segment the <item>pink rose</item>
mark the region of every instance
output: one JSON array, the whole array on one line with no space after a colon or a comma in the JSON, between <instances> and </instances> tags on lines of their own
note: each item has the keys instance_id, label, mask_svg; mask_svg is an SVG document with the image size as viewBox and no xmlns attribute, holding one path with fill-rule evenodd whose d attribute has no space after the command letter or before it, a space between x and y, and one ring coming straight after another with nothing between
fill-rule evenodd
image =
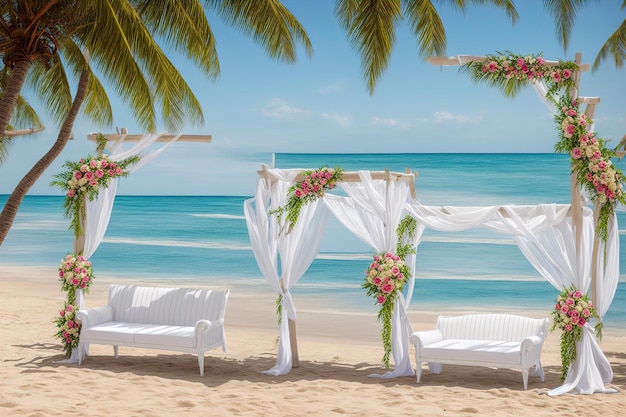
<instances>
[{"instance_id":1,"label":"pink rose","mask_svg":"<svg viewBox=\"0 0 626 417\"><path fill-rule=\"evenodd\" d=\"M565 304L561 307L561 311L565 313L567 313L568 312L570 308L569 309L569 305Z\"/></svg>"},{"instance_id":2,"label":"pink rose","mask_svg":"<svg viewBox=\"0 0 626 417\"><path fill-rule=\"evenodd\" d=\"M582 297L582 293L578 290L576 291L575 291L573 295L574 299L578 299Z\"/></svg>"},{"instance_id":3,"label":"pink rose","mask_svg":"<svg viewBox=\"0 0 626 417\"><path fill-rule=\"evenodd\" d=\"M383 292L384 293L388 294L394 291L394 285L389 283L388 283L381 285L381 289Z\"/></svg>"},{"instance_id":4,"label":"pink rose","mask_svg":"<svg viewBox=\"0 0 626 417\"><path fill-rule=\"evenodd\" d=\"M68 189L67 196L71 198L74 197L75 193L75 190L74 189L70 189L69 191Z\"/></svg>"},{"instance_id":5,"label":"pink rose","mask_svg":"<svg viewBox=\"0 0 626 417\"><path fill-rule=\"evenodd\" d=\"M582 314L583 317L588 318L591 314L590 310L588 309L583 309Z\"/></svg>"},{"instance_id":6,"label":"pink rose","mask_svg":"<svg viewBox=\"0 0 626 417\"><path fill-rule=\"evenodd\" d=\"M87 180L92 180L94 175L93 172L89 171L90 172L86 172L84 176Z\"/></svg>"},{"instance_id":7,"label":"pink rose","mask_svg":"<svg viewBox=\"0 0 626 417\"><path fill-rule=\"evenodd\" d=\"M400 270L397 266L393 266L391 271L393 276L397 276L400 272Z\"/></svg>"},{"instance_id":8,"label":"pink rose","mask_svg":"<svg viewBox=\"0 0 626 417\"><path fill-rule=\"evenodd\" d=\"M564 69L562 73L563 77L563 78L568 79L571 77L572 73L572 71L568 69Z\"/></svg>"},{"instance_id":9,"label":"pink rose","mask_svg":"<svg viewBox=\"0 0 626 417\"><path fill-rule=\"evenodd\" d=\"M97 178L102 178L104 175L104 171L100 169L96 170L95 174Z\"/></svg>"},{"instance_id":10,"label":"pink rose","mask_svg":"<svg viewBox=\"0 0 626 417\"><path fill-rule=\"evenodd\" d=\"M496 71L498 67L497 63L494 61L492 61L488 63L488 71L492 73Z\"/></svg>"},{"instance_id":11,"label":"pink rose","mask_svg":"<svg viewBox=\"0 0 626 417\"><path fill-rule=\"evenodd\" d=\"M579 320L577 324L581 327L583 327L586 323L586 322L585 318L581 317L580 319L579 317Z\"/></svg>"},{"instance_id":12,"label":"pink rose","mask_svg":"<svg viewBox=\"0 0 626 417\"><path fill-rule=\"evenodd\" d=\"M565 327L564 330L568 332L572 330L573 329L572 325L568 323Z\"/></svg>"},{"instance_id":13,"label":"pink rose","mask_svg":"<svg viewBox=\"0 0 626 417\"><path fill-rule=\"evenodd\" d=\"M380 304L384 304L386 300L386 297L382 295L378 295L380 296L377 296L377 302Z\"/></svg>"},{"instance_id":14,"label":"pink rose","mask_svg":"<svg viewBox=\"0 0 626 417\"><path fill-rule=\"evenodd\" d=\"M583 153L581 148L575 147L571 152L571 157L575 159L579 159L582 157Z\"/></svg>"}]
</instances>

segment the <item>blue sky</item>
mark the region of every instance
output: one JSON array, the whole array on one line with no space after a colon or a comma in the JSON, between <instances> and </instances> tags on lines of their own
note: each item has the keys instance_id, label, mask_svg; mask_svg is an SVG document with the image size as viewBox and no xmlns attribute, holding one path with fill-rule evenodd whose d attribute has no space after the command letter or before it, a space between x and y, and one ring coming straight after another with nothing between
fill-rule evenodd
<instances>
[{"instance_id":1,"label":"blue sky","mask_svg":"<svg viewBox=\"0 0 626 417\"><path fill-rule=\"evenodd\" d=\"M361 74L359 57L349 44L334 15L334 0L283 0L304 27L313 45L314 55L310 58L299 48L297 64L287 64L271 60L257 44L234 29L224 25L214 16L209 17L216 38L222 73L217 81L206 80L194 67L178 57L172 57L202 104L205 118L204 127L187 127L182 133L213 135L211 144L174 144L155 160L120 182L118 194L179 195L252 195L257 171L263 163L270 163L272 152L316 153L479 152L541 153L552 152L556 138L552 116L529 87L514 99L504 97L499 91L482 84L475 84L455 67L440 68L430 65L418 55L415 39L406 23L401 25L390 64L371 96ZM539 1L516 1L521 20L512 26L503 11L490 7L473 7L464 14L437 4L448 35L447 55L482 55L505 51L521 54L542 53L546 59L573 60L576 52L581 52L585 63L592 63L602 44L626 17L618 2L592 2L577 19L567 52L563 51L556 39L553 20ZM605 61L595 73L585 72L581 78L581 95L602 98L595 117L597 134L615 145L626 132L625 102L626 92L625 69L617 70L612 61ZM16 139L8 160L0 168L0 194L11 193L19 180L50 147L58 134L58 127L48 121L45 132ZM101 128L80 117L73 130L75 138L28 194L61 194L47 186L66 160L76 160L96 150L94 144L85 138L90 131L114 132L114 127ZM130 133L142 133L129 115L128 108L112 96L115 106L115 126L127 128Z\"/></svg>"}]
</instances>

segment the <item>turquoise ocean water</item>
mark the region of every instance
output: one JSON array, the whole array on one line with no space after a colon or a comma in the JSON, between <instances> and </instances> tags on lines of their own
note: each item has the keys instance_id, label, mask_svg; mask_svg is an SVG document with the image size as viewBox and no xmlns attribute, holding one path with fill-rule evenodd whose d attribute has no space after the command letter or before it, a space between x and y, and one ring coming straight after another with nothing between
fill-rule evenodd
<instances>
[{"instance_id":1,"label":"turquoise ocean water","mask_svg":"<svg viewBox=\"0 0 626 417\"><path fill-rule=\"evenodd\" d=\"M252 253L243 212L243 203L249 196L127 196L117 196L106 238L91 259L96 275L107 275L133 282L144 279L157 279L169 283L197 281L207 284L219 283L250 291L267 291L268 287L260 273ZM347 170L381 170L404 171L408 168L419 173L416 183L417 198L424 204L464 206L506 204L570 203L568 155L542 154L276 154L275 165L282 168L311 168L340 166ZM536 272L519 252L511 237L482 229L475 229L460 233L443 233L427 230L418 251L417 276L411 311L517 309L545 310L547 316L558 292ZM320 254L292 292L298 306L297 297L315 297L323 310L346 309L376 312L376 308L360 287L364 272L371 259L371 250L335 221L331 220ZM72 236L62 209L63 195L49 196L26 196L12 229L0 250L0 264L57 266L64 255L72 251ZM605 318L605 325L626 329L626 213L619 211L620 239L620 283L614 300ZM626 172L626 161L620 161L617 165ZM0 204L8 197L0 195Z\"/></svg>"}]
</instances>

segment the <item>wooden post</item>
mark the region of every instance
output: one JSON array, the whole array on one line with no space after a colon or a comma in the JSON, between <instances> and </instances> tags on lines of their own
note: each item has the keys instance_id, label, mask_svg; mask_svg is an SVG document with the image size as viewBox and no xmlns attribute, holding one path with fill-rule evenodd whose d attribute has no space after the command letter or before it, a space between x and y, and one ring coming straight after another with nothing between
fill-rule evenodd
<instances>
[{"instance_id":1,"label":"wooden post","mask_svg":"<svg viewBox=\"0 0 626 417\"><path fill-rule=\"evenodd\" d=\"M292 355L292 367L297 368L300 366L297 343L296 330L296 324L295 320L288 319L289 332L290 336L290 347ZM282 279L280 280L281 289L284 294L284 287ZM283 304L282 308L284 308L284 296L283 299Z\"/></svg>"},{"instance_id":2,"label":"wooden post","mask_svg":"<svg viewBox=\"0 0 626 417\"><path fill-rule=\"evenodd\" d=\"M297 344L296 329L296 325L295 320L288 319L288 323L290 335L290 343L292 355L292 368L298 368L300 365L298 350Z\"/></svg>"}]
</instances>

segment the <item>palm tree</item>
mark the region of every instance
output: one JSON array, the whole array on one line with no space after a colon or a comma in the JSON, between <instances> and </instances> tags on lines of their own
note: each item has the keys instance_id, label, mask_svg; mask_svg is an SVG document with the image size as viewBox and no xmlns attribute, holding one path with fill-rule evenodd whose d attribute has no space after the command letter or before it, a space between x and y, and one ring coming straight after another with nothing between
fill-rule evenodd
<instances>
[{"instance_id":1,"label":"palm tree","mask_svg":"<svg viewBox=\"0 0 626 417\"><path fill-rule=\"evenodd\" d=\"M361 56L361 69L367 84L368 91L373 94L377 81L388 66L395 40L395 33L396 27L405 17L408 21L417 40L419 56L426 57L432 55L444 55L446 50L446 36L444 26L435 6L431 0L337 0L335 7L335 13L346 32L351 43ZM480 5L491 4L505 10L507 16L513 24L520 18L512 0L449 0L448 2L440 1L463 13L470 4Z\"/></svg>"},{"instance_id":2,"label":"palm tree","mask_svg":"<svg viewBox=\"0 0 626 417\"><path fill-rule=\"evenodd\" d=\"M27 80L31 83L48 110L62 126L56 142L25 176L8 199L0 216L0 246L8 233L24 196L65 147L79 111L96 123L103 125L112 123L112 112L106 90L97 75L96 69L128 103L140 127L154 133L157 123L157 104L167 130L179 131L186 123L202 124L204 120L200 104L188 85L156 40L175 51L183 52L209 79L219 77L219 63L213 35L206 14L213 11L230 24L242 30L263 46L270 57L287 62L295 62L296 42L301 43L309 56L312 52L312 46L304 29L279 0L161 0L157 2L146 0L0 0L0 52L8 77L0 102L0 133L7 130L21 90ZM78 79L76 95L72 98L67 70Z\"/></svg>"},{"instance_id":3,"label":"palm tree","mask_svg":"<svg viewBox=\"0 0 626 417\"><path fill-rule=\"evenodd\" d=\"M544 8L550 12L554 17L556 26L556 31L557 39L561 42L565 52L569 45L569 37L572 30L576 16L580 10L584 8L589 2L588 0L544 0ZM626 18L621 24L609 37L600 49L595 59L592 67L592 71L596 70L602 61L612 56L615 64L616 68L622 68L626 57ZM622 10L626 8L626 0L623 0L621 7Z\"/></svg>"}]
</instances>

